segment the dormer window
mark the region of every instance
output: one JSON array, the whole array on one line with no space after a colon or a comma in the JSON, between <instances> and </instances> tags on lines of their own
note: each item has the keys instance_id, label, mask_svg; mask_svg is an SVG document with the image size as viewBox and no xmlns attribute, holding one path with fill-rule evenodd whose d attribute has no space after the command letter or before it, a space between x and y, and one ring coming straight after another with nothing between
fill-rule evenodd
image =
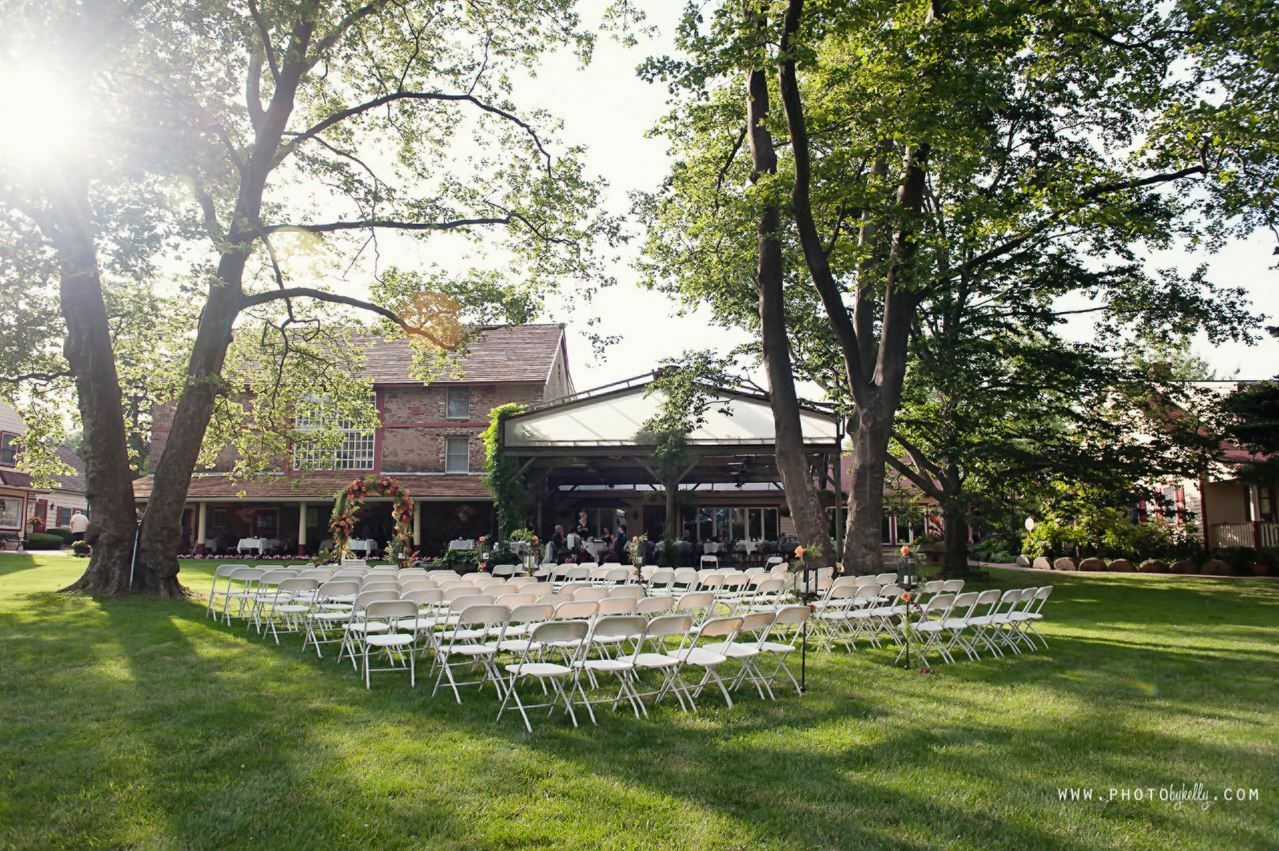
<instances>
[{"instance_id":1,"label":"dormer window","mask_svg":"<svg viewBox=\"0 0 1279 851\"><path fill-rule=\"evenodd\" d=\"M447 392L446 418L450 420L469 420L469 387L448 387Z\"/></svg>"}]
</instances>

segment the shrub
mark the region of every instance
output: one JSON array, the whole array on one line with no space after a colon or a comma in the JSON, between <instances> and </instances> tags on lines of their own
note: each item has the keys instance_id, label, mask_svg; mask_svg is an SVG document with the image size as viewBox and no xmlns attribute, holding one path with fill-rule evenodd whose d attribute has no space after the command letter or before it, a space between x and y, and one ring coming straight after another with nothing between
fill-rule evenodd
<instances>
[{"instance_id":1,"label":"shrub","mask_svg":"<svg viewBox=\"0 0 1279 851\"><path fill-rule=\"evenodd\" d=\"M1249 572L1252 564L1256 559L1257 551L1250 547L1230 547L1219 550L1216 554L1217 558L1228 564L1234 573L1241 574Z\"/></svg>"},{"instance_id":2,"label":"shrub","mask_svg":"<svg viewBox=\"0 0 1279 851\"><path fill-rule=\"evenodd\" d=\"M75 556L86 557L90 555L90 545L86 542L82 540L72 542L71 547Z\"/></svg>"},{"instance_id":3,"label":"shrub","mask_svg":"<svg viewBox=\"0 0 1279 851\"><path fill-rule=\"evenodd\" d=\"M477 571L480 554L478 550L449 550L439 560L444 567L460 573L468 573Z\"/></svg>"},{"instance_id":4,"label":"shrub","mask_svg":"<svg viewBox=\"0 0 1279 851\"><path fill-rule=\"evenodd\" d=\"M508 537L508 541L522 541L532 543L536 536L532 530L527 528L520 528L511 532Z\"/></svg>"},{"instance_id":5,"label":"shrub","mask_svg":"<svg viewBox=\"0 0 1279 851\"><path fill-rule=\"evenodd\" d=\"M51 527L46 530L47 535L48 534L60 536L65 544L68 544L72 542L72 533L69 528L61 527Z\"/></svg>"},{"instance_id":6,"label":"shrub","mask_svg":"<svg viewBox=\"0 0 1279 851\"><path fill-rule=\"evenodd\" d=\"M42 533L32 532L26 538L25 545L25 549L30 550L60 550L64 542L60 536L46 533Z\"/></svg>"},{"instance_id":7,"label":"shrub","mask_svg":"<svg viewBox=\"0 0 1279 851\"><path fill-rule=\"evenodd\" d=\"M658 565L664 567L679 567L680 554L674 538L670 536L663 537L661 552L658 561Z\"/></svg>"}]
</instances>

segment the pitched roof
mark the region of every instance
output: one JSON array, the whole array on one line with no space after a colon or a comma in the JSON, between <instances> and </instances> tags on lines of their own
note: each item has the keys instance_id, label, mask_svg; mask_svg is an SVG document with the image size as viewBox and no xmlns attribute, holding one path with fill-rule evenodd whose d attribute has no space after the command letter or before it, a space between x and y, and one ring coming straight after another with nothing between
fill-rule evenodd
<instances>
[{"instance_id":1,"label":"pitched roof","mask_svg":"<svg viewBox=\"0 0 1279 851\"><path fill-rule=\"evenodd\" d=\"M241 499L239 493L244 492L243 501L304 499L321 497L330 498L358 477L357 473L333 471L316 471L305 474L290 474L272 475L260 480L233 480L222 474L197 475L192 478L188 491L188 500L212 499L227 500ZM455 499L487 500L491 498L482 476L462 474L400 474L393 477L415 500ZM145 499L150 496L154 482L154 476L147 476L133 482L136 498Z\"/></svg>"},{"instance_id":2,"label":"pitched roof","mask_svg":"<svg viewBox=\"0 0 1279 851\"><path fill-rule=\"evenodd\" d=\"M558 352L563 344L564 327L560 324L543 323L505 326L491 326L480 329L477 337L470 342L461 360L459 373L442 375L433 383L546 382ZM420 380L410 376L409 369L413 360L413 352L409 341L401 339L388 341L383 338L365 338L357 341L365 346L366 364L364 371L377 384L421 384Z\"/></svg>"},{"instance_id":3,"label":"pitched roof","mask_svg":"<svg viewBox=\"0 0 1279 851\"><path fill-rule=\"evenodd\" d=\"M59 483L58 486L61 490L84 493L88 490L85 477L85 466L83 461L73 448L67 445L60 445L56 450L57 457L72 470L72 474L55 476L55 480Z\"/></svg>"},{"instance_id":4,"label":"pitched roof","mask_svg":"<svg viewBox=\"0 0 1279 851\"><path fill-rule=\"evenodd\" d=\"M71 474L55 476L53 489L85 494L87 488L84 476L84 463L72 447L60 444L55 450L57 457L72 470ZM12 469L0 468L0 485L46 492L50 488L35 488L32 478L29 474Z\"/></svg>"}]
</instances>

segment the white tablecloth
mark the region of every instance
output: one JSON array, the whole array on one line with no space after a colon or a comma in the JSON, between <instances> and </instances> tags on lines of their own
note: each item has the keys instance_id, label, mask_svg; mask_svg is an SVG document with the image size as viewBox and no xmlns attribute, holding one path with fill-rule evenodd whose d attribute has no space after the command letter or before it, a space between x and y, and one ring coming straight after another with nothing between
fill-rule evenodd
<instances>
[{"instance_id":1,"label":"white tablecloth","mask_svg":"<svg viewBox=\"0 0 1279 851\"><path fill-rule=\"evenodd\" d=\"M251 551L255 551L262 554L264 548L263 539L257 538L245 538L239 540L236 548L238 553L242 553L247 550Z\"/></svg>"},{"instance_id":2,"label":"white tablecloth","mask_svg":"<svg viewBox=\"0 0 1279 851\"><path fill-rule=\"evenodd\" d=\"M721 545L717 542L705 542L703 545L703 554L716 555L719 553Z\"/></svg>"},{"instance_id":3,"label":"white tablecloth","mask_svg":"<svg viewBox=\"0 0 1279 851\"><path fill-rule=\"evenodd\" d=\"M364 553L366 554L372 550L377 549L377 541L374 539L350 539L348 542L348 547L351 551Z\"/></svg>"},{"instance_id":4,"label":"white tablecloth","mask_svg":"<svg viewBox=\"0 0 1279 851\"><path fill-rule=\"evenodd\" d=\"M475 549L476 541L469 539L455 539L449 542L448 548L450 551L457 550L470 550Z\"/></svg>"},{"instance_id":5,"label":"white tablecloth","mask_svg":"<svg viewBox=\"0 0 1279 851\"><path fill-rule=\"evenodd\" d=\"M752 555L762 542L758 540L738 540L735 545L735 550L744 551L747 556Z\"/></svg>"}]
</instances>

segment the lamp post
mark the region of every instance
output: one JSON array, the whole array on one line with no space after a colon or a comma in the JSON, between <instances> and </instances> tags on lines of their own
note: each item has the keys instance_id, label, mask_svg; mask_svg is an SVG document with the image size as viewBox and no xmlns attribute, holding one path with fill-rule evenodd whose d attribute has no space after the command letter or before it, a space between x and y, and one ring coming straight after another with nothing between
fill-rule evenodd
<instances>
[{"instance_id":1,"label":"lamp post","mask_svg":"<svg viewBox=\"0 0 1279 851\"><path fill-rule=\"evenodd\" d=\"M910 642L911 627L910 622L910 615L911 607L914 603L914 592L918 584L915 559L909 547L904 545L901 549L901 557L898 561L897 568L897 585L903 589L905 609L903 625L904 668L908 671L911 667Z\"/></svg>"},{"instance_id":2,"label":"lamp post","mask_svg":"<svg viewBox=\"0 0 1279 851\"><path fill-rule=\"evenodd\" d=\"M816 597L817 573L809 564L804 547L800 546L796 550L796 556L801 560L802 580L803 589L801 596L803 603L810 608L811 616L812 604ZM805 618L802 627L800 693L806 693L806 666L808 627L808 618Z\"/></svg>"}]
</instances>

